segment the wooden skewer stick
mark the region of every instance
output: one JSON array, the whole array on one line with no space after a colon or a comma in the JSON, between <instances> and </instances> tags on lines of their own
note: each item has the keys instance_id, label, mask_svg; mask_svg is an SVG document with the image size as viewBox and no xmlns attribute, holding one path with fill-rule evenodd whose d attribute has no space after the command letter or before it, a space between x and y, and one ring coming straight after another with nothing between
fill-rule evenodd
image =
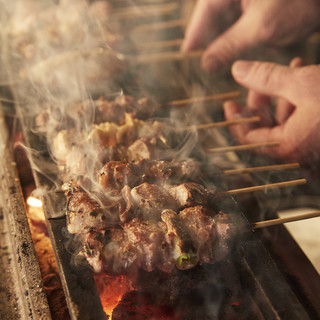
<instances>
[{"instance_id":1,"label":"wooden skewer stick","mask_svg":"<svg viewBox=\"0 0 320 320\"><path fill-rule=\"evenodd\" d=\"M237 169L233 169L225 170L222 172L226 175L232 175L237 174L248 173L264 171L272 171L290 169L299 168L299 163L290 163L288 164L272 165L256 167L247 168Z\"/></svg>"},{"instance_id":2,"label":"wooden skewer stick","mask_svg":"<svg viewBox=\"0 0 320 320\"><path fill-rule=\"evenodd\" d=\"M179 8L178 3L174 2L171 3L150 5L142 5L123 8L115 10L113 14L114 15L116 19L126 19L144 17L148 16L146 17L165 15L171 14Z\"/></svg>"},{"instance_id":3,"label":"wooden skewer stick","mask_svg":"<svg viewBox=\"0 0 320 320\"><path fill-rule=\"evenodd\" d=\"M136 33L140 33L149 32L151 31L149 30L156 31L173 28L182 27L186 25L186 24L185 20L181 19L177 19L173 20L169 20L144 24L138 26L133 29L132 32Z\"/></svg>"},{"instance_id":4,"label":"wooden skewer stick","mask_svg":"<svg viewBox=\"0 0 320 320\"><path fill-rule=\"evenodd\" d=\"M208 149L209 152L216 153L225 152L242 151L255 149L259 148L270 147L275 147L279 146L279 142L269 142L267 143L263 143L251 144L234 146L222 147L212 148Z\"/></svg>"},{"instance_id":5,"label":"wooden skewer stick","mask_svg":"<svg viewBox=\"0 0 320 320\"><path fill-rule=\"evenodd\" d=\"M194 51L189 53L183 53L179 51L169 52L149 53L145 54L141 54L134 56L128 56L129 61L133 64L140 64L153 63L169 61L181 61L185 60L190 59L200 58L203 53L203 49L198 51Z\"/></svg>"},{"instance_id":6,"label":"wooden skewer stick","mask_svg":"<svg viewBox=\"0 0 320 320\"><path fill-rule=\"evenodd\" d=\"M216 195L219 196L232 195L245 193L258 191L263 190L279 188L286 187L295 186L303 184L306 184L306 179L296 179L298 180L294 180L276 183L262 185L249 187L236 189L229 190L221 192L220 192Z\"/></svg>"},{"instance_id":7,"label":"wooden skewer stick","mask_svg":"<svg viewBox=\"0 0 320 320\"><path fill-rule=\"evenodd\" d=\"M0 96L0 101L2 102L15 103L16 101L11 99L1 98Z\"/></svg>"},{"instance_id":8,"label":"wooden skewer stick","mask_svg":"<svg viewBox=\"0 0 320 320\"><path fill-rule=\"evenodd\" d=\"M319 217L320 215L320 211L315 211L315 212L298 215L292 216L290 217L280 218L264 221L256 222L252 224L252 228L255 229L277 225L282 224L289 222L299 221L312 218Z\"/></svg>"},{"instance_id":9,"label":"wooden skewer stick","mask_svg":"<svg viewBox=\"0 0 320 320\"><path fill-rule=\"evenodd\" d=\"M199 102L203 102L220 100L234 98L240 96L241 92L239 91L231 91L233 92L228 92L224 93L211 95L202 97L187 98L187 99L174 100L165 104L168 106L173 106L171 107L186 105L193 103Z\"/></svg>"},{"instance_id":10,"label":"wooden skewer stick","mask_svg":"<svg viewBox=\"0 0 320 320\"><path fill-rule=\"evenodd\" d=\"M177 46L179 46L182 44L183 40L184 39L174 39L172 40L159 41L151 42L142 42L137 44L138 48L138 49L142 50L153 49L159 49Z\"/></svg>"},{"instance_id":11,"label":"wooden skewer stick","mask_svg":"<svg viewBox=\"0 0 320 320\"><path fill-rule=\"evenodd\" d=\"M248 123L259 122L260 121L260 117L256 116L254 117L244 118L240 118L232 120L217 122L216 122L205 124L190 126L179 129L177 130L183 130L181 131L188 130L192 130L197 129L195 130L200 130L218 127L226 126L230 126L240 124Z\"/></svg>"}]
</instances>

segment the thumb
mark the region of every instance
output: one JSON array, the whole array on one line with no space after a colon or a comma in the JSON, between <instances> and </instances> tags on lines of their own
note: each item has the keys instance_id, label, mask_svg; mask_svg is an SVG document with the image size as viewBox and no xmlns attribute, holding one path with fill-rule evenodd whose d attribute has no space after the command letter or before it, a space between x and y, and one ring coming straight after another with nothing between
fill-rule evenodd
<instances>
[{"instance_id":1,"label":"thumb","mask_svg":"<svg viewBox=\"0 0 320 320\"><path fill-rule=\"evenodd\" d=\"M251 61L236 61L233 65L231 71L235 80L242 85L247 88L269 96L275 96L284 98L293 103L296 90L293 84L295 72L295 68L291 68L274 63Z\"/></svg>"}]
</instances>

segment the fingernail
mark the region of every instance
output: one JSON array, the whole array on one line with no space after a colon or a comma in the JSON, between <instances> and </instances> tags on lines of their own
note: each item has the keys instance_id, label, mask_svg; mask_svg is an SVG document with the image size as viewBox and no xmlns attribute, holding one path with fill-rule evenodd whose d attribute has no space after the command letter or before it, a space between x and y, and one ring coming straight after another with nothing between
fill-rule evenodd
<instances>
[{"instance_id":1,"label":"fingernail","mask_svg":"<svg viewBox=\"0 0 320 320\"><path fill-rule=\"evenodd\" d=\"M250 70L253 64L252 62L244 61L238 61L234 63L232 67L232 72L233 76L237 79L242 79L246 77Z\"/></svg>"}]
</instances>

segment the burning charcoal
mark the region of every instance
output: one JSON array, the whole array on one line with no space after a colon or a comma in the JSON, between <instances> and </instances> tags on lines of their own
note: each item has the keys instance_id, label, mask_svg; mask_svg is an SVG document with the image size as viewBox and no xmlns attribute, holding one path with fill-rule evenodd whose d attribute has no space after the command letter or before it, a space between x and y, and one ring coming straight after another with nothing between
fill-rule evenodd
<instances>
[{"instance_id":1,"label":"burning charcoal","mask_svg":"<svg viewBox=\"0 0 320 320\"><path fill-rule=\"evenodd\" d=\"M112 319L117 320L124 320L122 319L131 320L159 319L168 320L180 320L180 317L176 316L173 308L165 305L161 305L148 294L140 293L136 291L130 291L125 294L122 298L118 305L114 310L112 314Z\"/></svg>"},{"instance_id":2,"label":"burning charcoal","mask_svg":"<svg viewBox=\"0 0 320 320\"><path fill-rule=\"evenodd\" d=\"M213 196L213 192L209 191L202 186L196 183L184 183L179 185L171 187L168 192L172 195L179 205L180 208L184 208L199 205L206 207L208 207L212 201Z\"/></svg>"}]
</instances>

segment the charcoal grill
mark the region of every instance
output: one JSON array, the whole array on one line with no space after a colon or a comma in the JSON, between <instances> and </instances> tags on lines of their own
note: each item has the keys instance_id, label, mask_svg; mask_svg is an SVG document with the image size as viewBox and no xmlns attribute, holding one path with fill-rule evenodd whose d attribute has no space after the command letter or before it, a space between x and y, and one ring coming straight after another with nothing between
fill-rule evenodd
<instances>
[{"instance_id":1,"label":"charcoal grill","mask_svg":"<svg viewBox=\"0 0 320 320\"><path fill-rule=\"evenodd\" d=\"M218 265L221 269L230 270L231 275L237 270L237 278L241 286L234 292L226 290L222 306L224 310L220 316L226 315L226 319L232 318L245 319L320 319L319 297L320 291L320 278L304 254L283 226L278 226L254 233L249 232L242 236L232 258L225 264ZM28 306L27 310L35 319L50 318L46 297L43 291L32 244L29 236L29 231L17 173L14 163L12 149L6 128L7 124L1 112L1 145L5 147L1 157L2 179L2 193L5 200L2 204L2 221L9 220L9 228L12 234L12 246L11 256L18 249L17 265L21 265L12 276L7 295L13 290L15 305L8 300L2 309L6 317L14 309L15 314L26 310L15 306L20 305ZM92 272L85 260L76 258L69 243L71 237L66 230L66 221L64 217L65 196L58 192L51 192L44 198L47 223L56 256L70 314L72 319L106 319L107 317L102 308ZM255 214L262 202L268 209L268 203L263 194L257 192L254 196L224 199L219 205L222 210L237 212L240 224L247 222L240 208L244 208L245 215L250 219L256 219ZM190 307L190 292L185 295L186 303L181 306L190 308L190 315L201 318L209 315L203 313L204 301L195 298L196 303ZM44 143L25 126L21 117L26 144L44 152ZM50 173L46 176L33 169L34 178L38 186L48 186L50 191ZM224 280L231 287L228 274L219 270L219 286ZM266 217L271 218L276 215L273 210L266 210ZM215 266L207 270L207 275L214 277ZM212 303L216 303L221 297L212 295ZM116 314L123 316L121 306L116 309ZM37 167L37 157L32 157L33 167ZM148 292L148 288L141 288L140 296ZM241 299L241 305L237 306L236 298ZM28 275L31 268L36 274ZM17 278L20 288L16 291ZM12 268L10 264L3 267Z\"/></svg>"},{"instance_id":2,"label":"charcoal grill","mask_svg":"<svg viewBox=\"0 0 320 320\"><path fill-rule=\"evenodd\" d=\"M320 319L320 277L284 226L278 226L255 232L246 232L239 237L237 245L228 260L213 266L198 267L188 272L178 273L159 284L159 274L142 272L138 290L127 293L114 311L114 319L135 319L130 310L136 310L141 315L141 319L148 319L139 306L157 305L163 312L169 316L173 306L165 300L166 286L174 285L177 291L175 301L186 319L270 319ZM13 155L13 139L14 135L23 133L25 145L37 151L30 156L33 177L37 187L54 190L52 181L56 181L57 166L52 163L45 174L35 169L41 166L41 157L49 158L45 142L32 132L28 122L23 113L23 104L15 104L15 114L19 120L18 133L12 130L11 122L6 118L2 108L0 108L0 170L2 181L0 188L0 215L1 263L0 290L1 296L0 319L51 319L51 316L32 242L26 216L21 181L16 169L16 161L22 171L26 169ZM58 191L50 191L43 198L47 226L55 253L70 315L72 320L99 320L108 318L103 309L91 269L85 260L76 256L76 242L67 231L65 215L65 196ZM221 200L220 208L226 212L236 212L239 225L257 220L257 214L263 205L265 218L273 218L277 216L264 194L257 192L252 195ZM209 306L222 306L219 310L214 307L208 309L200 289L208 293ZM227 181L222 182L231 187L239 187L238 181ZM193 283L193 288L186 292L182 290L185 283ZM252 177L247 177L248 184L254 184ZM162 98L162 92L157 86L158 95ZM18 68L10 73L18 74ZM173 88L174 94L178 94L177 89ZM13 104L5 105L10 107L13 111ZM314 197L320 195L316 191Z\"/></svg>"}]
</instances>

